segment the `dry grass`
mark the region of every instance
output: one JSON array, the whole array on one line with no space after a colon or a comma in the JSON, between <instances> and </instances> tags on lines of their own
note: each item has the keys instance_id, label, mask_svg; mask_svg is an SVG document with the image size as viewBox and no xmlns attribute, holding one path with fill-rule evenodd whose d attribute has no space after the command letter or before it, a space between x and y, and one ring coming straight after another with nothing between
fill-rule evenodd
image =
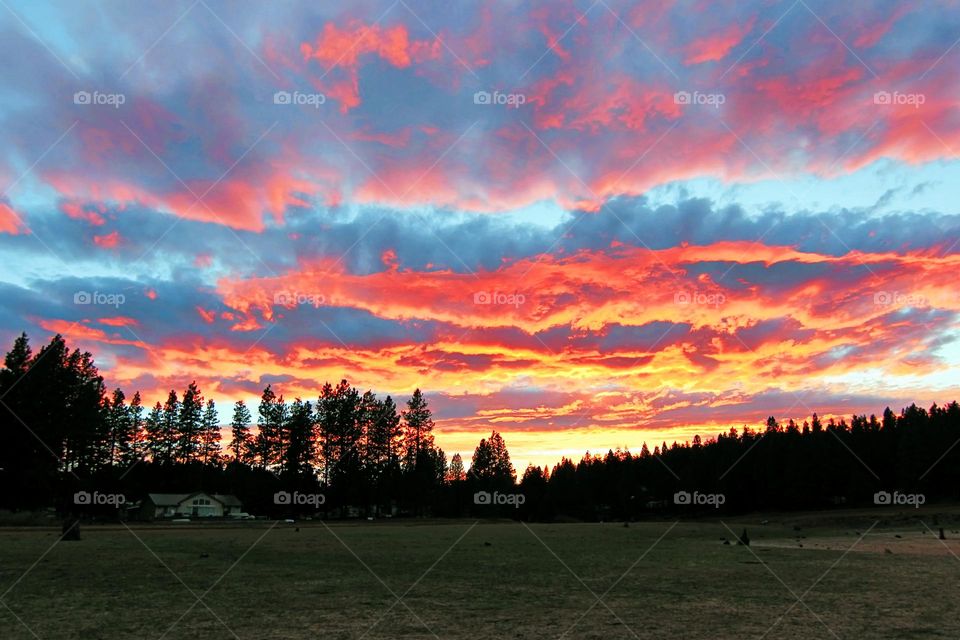
<instances>
[{"instance_id":1,"label":"dry grass","mask_svg":"<svg viewBox=\"0 0 960 640\"><path fill-rule=\"evenodd\" d=\"M816 518L749 519L631 524L543 524L448 522L439 523L255 524L218 528L138 527L85 527L82 541L56 543L59 531L0 529L0 589L8 590L0 606L0 637L5 639L236 638L558 638L960 638L960 607L955 596L960 570L960 540L940 541L921 525L921 518L885 518L867 532L873 514L854 515L822 527ZM722 544L746 525L754 542L750 548Z\"/></svg>"}]
</instances>

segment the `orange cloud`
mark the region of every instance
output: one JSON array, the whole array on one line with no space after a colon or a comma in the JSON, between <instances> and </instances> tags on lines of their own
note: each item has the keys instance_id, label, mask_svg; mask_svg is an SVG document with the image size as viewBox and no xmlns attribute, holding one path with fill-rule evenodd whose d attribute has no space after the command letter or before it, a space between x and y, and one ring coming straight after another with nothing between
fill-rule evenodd
<instances>
[{"instance_id":1,"label":"orange cloud","mask_svg":"<svg viewBox=\"0 0 960 640\"><path fill-rule=\"evenodd\" d=\"M907 253L852 252L836 256L742 242L719 242L651 251L630 245L558 256L546 255L504 262L498 269L472 274L443 270L420 272L403 268L392 251L383 253L384 271L355 274L328 260L306 260L287 273L266 278L223 278L216 287L235 331L204 334L215 314L198 306L198 333L182 332L144 344L133 336L48 318L39 324L96 353L111 352L110 383L142 392L151 402L182 383L186 369L218 403L254 397L268 379L287 397L315 397L319 383L347 376L355 385L398 396L419 385L442 397L445 404L465 403L470 409L439 420L440 442L449 451L460 450L493 425L510 435L518 454L548 462L595 445L639 447L641 443L704 436L772 414L800 418L810 409L843 411L843 402L822 404L833 385L845 393L871 393L876 375L911 399L930 397L925 381L943 373L936 349L944 333L955 329L960 306L954 283L960 255L944 256L934 249ZM415 340L402 336L343 338L323 319L331 307L363 313L404 327L435 326ZM155 319L138 318L137 335L149 337L160 328ZM124 328L133 320L119 317L95 320L101 326ZM723 279L703 269L706 264L736 269ZM743 275L776 269L777 281ZM536 389L530 396L518 396L515 389ZM264 333L267 322L285 330ZM812 384L822 390L804 401ZM280 344L268 342L282 333L288 335Z\"/></svg>"}]
</instances>

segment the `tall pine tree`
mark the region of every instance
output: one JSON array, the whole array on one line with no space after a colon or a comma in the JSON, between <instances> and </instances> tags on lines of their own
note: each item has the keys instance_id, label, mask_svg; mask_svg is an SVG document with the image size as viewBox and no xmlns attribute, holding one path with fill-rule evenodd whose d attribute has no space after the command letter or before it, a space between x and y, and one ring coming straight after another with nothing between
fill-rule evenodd
<instances>
[{"instance_id":1,"label":"tall pine tree","mask_svg":"<svg viewBox=\"0 0 960 640\"><path fill-rule=\"evenodd\" d=\"M408 402L406 409L403 413L404 429L405 462L408 468L416 468L421 462L432 463L430 454L433 448L434 438L432 433L434 425L432 418L432 413L421 391L417 388Z\"/></svg>"},{"instance_id":2,"label":"tall pine tree","mask_svg":"<svg viewBox=\"0 0 960 640\"><path fill-rule=\"evenodd\" d=\"M200 457L203 464L216 466L220 465L221 448L220 444L221 438L219 419L214 400L207 400L202 418L201 441Z\"/></svg>"},{"instance_id":3,"label":"tall pine tree","mask_svg":"<svg viewBox=\"0 0 960 640\"><path fill-rule=\"evenodd\" d=\"M180 405L176 451L174 455L175 460L185 463L197 461L200 457L203 427L203 397L195 381L191 381L184 393Z\"/></svg>"},{"instance_id":4,"label":"tall pine tree","mask_svg":"<svg viewBox=\"0 0 960 640\"><path fill-rule=\"evenodd\" d=\"M244 401L239 399L235 404L231 425L231 443L229 448L236 462L242 464L251 464L253 456L253 440L251 433L252 416Z\"/></svg>"}]
</instances>

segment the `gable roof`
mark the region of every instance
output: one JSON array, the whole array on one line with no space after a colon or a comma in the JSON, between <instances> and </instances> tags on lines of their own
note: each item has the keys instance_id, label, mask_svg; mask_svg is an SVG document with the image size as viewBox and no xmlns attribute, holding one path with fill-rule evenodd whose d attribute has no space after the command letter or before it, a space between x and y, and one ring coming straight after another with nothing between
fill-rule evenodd
<instances>
[{"instance_id":1,"label":"gable roof","mask_svg":"<svg viewBox=\"0 0 960 640\"><path fill-rule=\"evenodd\" d=\"M175 506L190 496L192 494L169 494L151 493L146 496L151 502L157 506Z\"/></svg>"},{"instance_id":2,"label":"gable roof","mask_svg":"<svg viewBox=\"0 0 960 640\"><path fill-rule=\"evenodd\" d=\"M203 492L194 492L177 494L169 493L150 493L146 496L154 505L164 507L171 506L176 506L189 499L195 496L201 495L210 497L225 506L231 507L235 506L237 507L242 506L241 501L235 496L227 494L210 494Z\"/></svg>"}]
</instances>

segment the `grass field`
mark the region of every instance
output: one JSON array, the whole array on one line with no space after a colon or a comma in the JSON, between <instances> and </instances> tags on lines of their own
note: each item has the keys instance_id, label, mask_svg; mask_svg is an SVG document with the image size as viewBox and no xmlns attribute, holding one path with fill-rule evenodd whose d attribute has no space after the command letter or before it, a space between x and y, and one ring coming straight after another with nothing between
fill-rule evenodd
<instances>
[{"instance_id":1,"label":"grass field","mask_svg":"<svg viewBox=\"0 0 960 640\"><path fill-rule=\"evenodd\" d=\"M207 527L177 525L85 526L81 542L57 542L59 530L0 528L0 637L5 639L236 638L693 638L960 638L960 537L957 513L938 513L939 523L947 523L947 541L940 541L926 526L936 528L932 511L878 512L776 516L707 521L545 525L504 522L457 522L261 523ZM750 547L722 544L746 527L753 542Z\"/></svg>"}]
</instances>

